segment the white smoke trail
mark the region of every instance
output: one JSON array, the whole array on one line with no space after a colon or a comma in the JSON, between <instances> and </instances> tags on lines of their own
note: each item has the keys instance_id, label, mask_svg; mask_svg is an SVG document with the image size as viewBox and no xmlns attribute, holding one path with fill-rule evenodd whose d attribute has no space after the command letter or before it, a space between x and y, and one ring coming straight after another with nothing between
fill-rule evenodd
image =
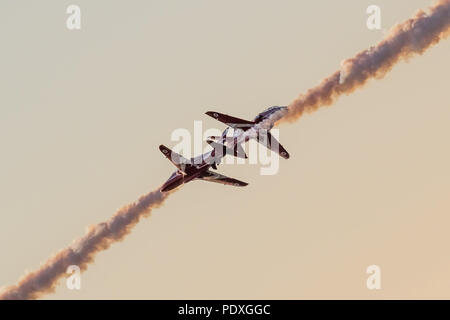
<instances>
[{"instance_id":1,"label":"white smoke trail","mask_svg":"<svg viewBox=\"0 0 450 320\"><path fill-rule=\"evenodd\" d=\"M363 86L370 79L374 78L379 79L386 75L397 62L407 59L415 55L419 55L449 35L450 23L450 0L441 0L427 10L420 10L411 18L393 27L388 34L386 38L375 46L361 52L354 57L343 62L342 68L323 80L320 84L301 95L289 105L288 113L277 122L292 122L298 119L306 112L312 112L323 106L328 106L334 103L337 98L344 94L350 94L356 89Z\"/></svg>"},{"instance_id":2,"label":"white smoke trail","mask_svg":"<svg viewBox=\"0 0 450 320\"><path fill-rule=\"evenodd\" d=\"M111 217L108 221L90 226L84 236L76 240L69 246L63 249L50 258L35 271L27 273L14 285L4 288L0 293L0 299L35 299L44 294L53 292L60 279L65 276L67 267L71 265L77 265L82 271L86 270L89 264L93 262L95 257L98 252L108 249L110 245L123 239L139 221L141 217L148 216L152 209L159 207L167 197L169 193L162 193L158 190L149 193L140 197L137 201L122 208Z\"/></svg>"}]
</instances>

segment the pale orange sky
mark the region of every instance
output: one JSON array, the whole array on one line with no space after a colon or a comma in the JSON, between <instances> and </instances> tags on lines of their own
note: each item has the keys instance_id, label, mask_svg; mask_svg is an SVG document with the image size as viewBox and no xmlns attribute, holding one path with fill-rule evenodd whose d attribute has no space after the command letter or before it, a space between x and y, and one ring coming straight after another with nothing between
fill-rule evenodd
<instances>
[{"instance_id":1,"label":"pale orange sky","mask_svg":"<svg viewBox=\"0 0 450 320\"><path fill-rule=\"evenodd\" d=\"M174 145L169 136L175 128L192 129L194 120L203 120L204 128L225 128L203 113L211 109L249 119L270 105L285 105L338 69L341 61L379 41L390 27L431 4L432 0L270 1L76 1L82 12L82 29L68 32L65 23L67 6L75 2L54 0L41 2L5 1L0 4L0 33L3 40L0 67L0 141L2 149L0 164L0 249L1 255L0 286L15 283L25 271L34 269L49 256L83 234L87 225L106 220L120 207L161 185L175 169L159 152L158 144ZM248 187L239 189L205 182L192 182L174 194L122 242L99 254L82 278L82 289L69 291L63 282L47 299L105 299L290 298L450 298L449 264L450 174L448 78L450 46L449 39L407 63L401 63L382 80L372 81L363 89L339 100L336 104L280 128L280 141L292 155L289 160L280 159L280 172L275 176L261 176L257 165L220 165L218 172L250 183ZM373 31L366 29L366 7L371 4L381 5L383 30ZM366 288L366 267L373 264L381 266L383 289L371 291Z\"/></svg>"}]
</instances>

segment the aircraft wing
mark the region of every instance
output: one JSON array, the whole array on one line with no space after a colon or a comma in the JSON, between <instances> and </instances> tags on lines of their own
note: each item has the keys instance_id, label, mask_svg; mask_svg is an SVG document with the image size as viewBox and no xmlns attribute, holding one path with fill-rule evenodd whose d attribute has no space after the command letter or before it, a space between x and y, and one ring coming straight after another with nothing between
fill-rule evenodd
<instances>
[{"instance_id":1,"label":"aircraft wing","mask_svg":"<svg viewBox=\"0 0 450 320\"><path fill-rule=\"evenodd\" d=\"M248 183L232 178L214 172L207 170L209 171L205 171L205 173L199 177L197 178L206 181L214 182L226 185L239 186L246 186L249 184Z\"/></svg>"},{"instance_id":2,"label":"aircraft wing","mask_svg":"<svg viewBox=\"0 0 450 320\"><path fill-rule=\"evenodd\" d=\"M251 127L255 124L255 122L242 119L238 118L212 111L207 111L206 114L217 120L226 124L226 125L231 127L235 129L237 128L241 129L245 131Z\"/></svg>"},{"instance_id":3,"label":"aircraft wing","mask_svg":"<svg viewBox=\"0 0 450 320\"><path fill-rule=\"evenodd\" d=\"M179 154L173 151L167 147L163 145L160 145L159 148L162 153L180 170L184 172L185 172L186 168L191 167L192 165L190 161Z\"/></svg>"},{"instance_id":4,"label":"aircraft wing","mask_svg":"<svg viewBox=\"0 0 450 320\"><path fill-rule=\"evenodd\" d=\"M258 135L258 141L272 151L277 153L282 157L286 159L289 159L290 155L289 154L283 146L272 136L270 132L267 131L266 133Z\"/></svg>"}]
</instances>

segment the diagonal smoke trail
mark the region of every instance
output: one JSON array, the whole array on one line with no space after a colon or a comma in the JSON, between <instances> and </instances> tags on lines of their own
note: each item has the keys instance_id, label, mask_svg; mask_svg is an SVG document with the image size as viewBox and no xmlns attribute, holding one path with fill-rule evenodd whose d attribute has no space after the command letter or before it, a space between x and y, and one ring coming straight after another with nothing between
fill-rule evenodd
<instances>
[{"instance_id":1,"label":"diagonal smoke trail","mask_svg":"<svg viewBox=\"0 0 450 320\"><path fill-rule=\"evenodd\" d=\"M167 197L167 193L161 193L158 188L158 191L154 191L140 197L137 201L122 208L113 215L108 221L90 226L84 236L76 240L69 246L60 251L44 263L38 270L28 273L20 279L17 284L5 288L0 294L0 299L35 299L44 294L53 292L59 280L66 275L67 266L76 265L83 271L87 269L89 263L93 262L96 255L100 251L108 249L110 245L123 239L139 221L141 217L148 216L152 209L159 207Z\"/></svg>"},{"instance_id":2,"label":"diagonal smoke trail","mask_svg":"<svg viewBox=\"0 0 450 320\"><path fill-rule=\"evenodd\" d=\"M371 78L381 78L387 74L398 61L405 60L414 55L419 55L449 35L450 25L450 0L440 0L426 11L420 10L411 18L393 27L385 39L375 46L361 52L354 57L342 62L342 68L323 80L320 84L301 95L289 105L288 112L276 123L292 122L298 119L306 112L312 112L323 106L329 106L339 97L344 94L349 94L366 83Z\"/></svg>"}]
</instances>

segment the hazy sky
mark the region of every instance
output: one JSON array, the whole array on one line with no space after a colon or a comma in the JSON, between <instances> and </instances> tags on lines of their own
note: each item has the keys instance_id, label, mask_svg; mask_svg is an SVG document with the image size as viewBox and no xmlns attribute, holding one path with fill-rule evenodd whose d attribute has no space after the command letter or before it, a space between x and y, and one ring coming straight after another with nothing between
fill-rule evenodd
<instances>
[{"instance_id":1,"label":"hazy sky","mask_svg":"<svg viewBox=\"0 0 450 320\"><path fill-rule=\"evenodd\" d=\"M0 195L0 286L15 283L19 277L83 234L86 226L108 219L118 208L159 187L176 168L158 151L158 144L176 145L169 139L174 128L193 129L194 120L203 120L204 129L226 127L203 114L211 109L249 119L270 105L285 105L339 68L341 61L379 41L391 26L432 3L428 0L210 1L22 1L0 2L0 33L2 40L0 71ZM191 182L174 194L122 242L99 254L82 278L82 290L68 290L64 282L47 298L69 299L326 298L450 298L450 256L448 252L450 216L450 172L448 83L450 46L450 39L406 63L401 63L383 80L372 81L363 89L339 100L336 104L280 128L280 141L292 156L289 160L281 159L279 174L261 177L258 165L220 165L218 172L250 183L245 189L204 182ZM66 27L66 8L72 3L81 6L81 30L69 31ZM366 9L371 3L381 6L382 30L368 30ZM381 290L366 289L366 267L373 264L381 266Z\"/></svg>"}]
</instances>

